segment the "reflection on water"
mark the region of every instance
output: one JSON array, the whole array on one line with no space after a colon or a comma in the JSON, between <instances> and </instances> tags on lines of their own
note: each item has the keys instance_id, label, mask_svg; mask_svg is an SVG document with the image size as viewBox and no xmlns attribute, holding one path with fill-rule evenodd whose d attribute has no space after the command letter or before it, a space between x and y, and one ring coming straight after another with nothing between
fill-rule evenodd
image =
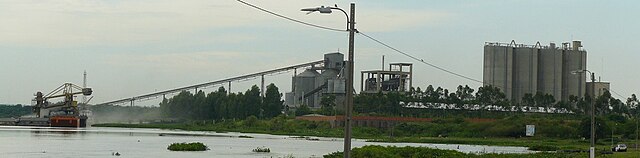
<instances>
[{"instance_id":1,"label":"reflection on water","mask_svg":"<svg viewBox=\"0 0 640 158\"><path fill-rule=\"evenodd\" d=\"M34 137L53 137L57 136L68 137L82 136L86 134L86 132L84 131L72 130L50 131L44 130L40 130L34 129L36 130L30 130L30 131Z\"/></svg>"},{"instance_id":2,"label":"reflection on water","mask_svg":"<svg viewBox=\"0 0 640 158\"><path fill-rule=\"evenodd\" d=\"M262 134L234 133L196 132L173 130L145 129L105 128L92 127L84 129L39 127L0 127L0 157L108 157L117 152L123 157L179 157L183 158L220 157L245 157L249 158L262 157L283 157L287 156L302 157L320 157L325 154L342 150L342 138L305 138ZM384 143L366 142L362 140L354 140L351 146L356 147L367 145L422 146L441 149L448 149L466 152L529 153L524 147L505 147L470 145L442 144L398 143ZM197 142L206 143L211 150L202 152L173 152L166 149L169 144L179 142ZM263 146L271 149L271 153L255 153L251 150ZM239 136L249 136L254 138L243 138Z\"/></svg>"}]
</instances>

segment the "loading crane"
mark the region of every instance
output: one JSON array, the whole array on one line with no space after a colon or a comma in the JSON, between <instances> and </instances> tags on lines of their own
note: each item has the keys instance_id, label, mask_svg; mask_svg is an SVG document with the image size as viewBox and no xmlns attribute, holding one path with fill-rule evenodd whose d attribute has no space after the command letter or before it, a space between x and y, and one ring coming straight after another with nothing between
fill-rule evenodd
<instances>
[{"instance_id":1,"label":"loading crane","mask_svg":"<svg viewBox=\"0 0 640 158\"><path fill-rule=\"evenodd\" d=\"M55 127L86 127L86 122L87 116L80 114L80 111L78 107L78 102L74 100L74 96L79 95L89 96L93 92L91 88L85 88L75 85L71 83L65 83L49 93L45 95L41 92L37 92L33 101L35 101L35 105L33 107L33 111L37 118L49 118L49 122L50 126ZM58 98L62 98L62 101L57 102L53 103L48 100L52 99L56 99ZM90 99L81 104L85 105Z\"/></svg>"}]
</instances>

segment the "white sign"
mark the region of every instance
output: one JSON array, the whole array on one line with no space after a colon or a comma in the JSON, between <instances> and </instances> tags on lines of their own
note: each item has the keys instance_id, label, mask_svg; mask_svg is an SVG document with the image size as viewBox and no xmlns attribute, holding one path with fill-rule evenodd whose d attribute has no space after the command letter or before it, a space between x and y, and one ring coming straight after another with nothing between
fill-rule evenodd
<instances>
[{"instance_id":1,"label":"white sign","mask_svg":"<svg viewBox=\"0 0 640 158\"><path fill-rule=\"evenodd\" d=\"M533 135L534 137L535 131L535 125L526 125L526 134L525 132L526 136L532 137Z\"/></svg>"}]
</instances>

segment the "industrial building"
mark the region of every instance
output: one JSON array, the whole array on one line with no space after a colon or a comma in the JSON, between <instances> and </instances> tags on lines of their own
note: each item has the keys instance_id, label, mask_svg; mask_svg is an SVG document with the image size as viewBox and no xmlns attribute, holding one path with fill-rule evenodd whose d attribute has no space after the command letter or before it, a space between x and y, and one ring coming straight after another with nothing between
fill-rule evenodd
<instances>
[{"instance_id":1,"label":"industrial building","mask_svg":"<svg viewBox=\"0 0 640 158\"><path fill-rule=\"evenodd\" d=\"M381 92L385 93L393 91L401 92L408 91L412 86L412 75L413 65L410 63L390 63L388 70L380 69L382 70L377 70L361 71L361 82L360 89L361 93L376 93Z\"/></svg>"},{"instance_id":2,"label":"industrial building","mask_svg":"<svg viewBox=\"0 0 640 158\"><path fill-rule=\"evenodd\" d=\"M586 85L587 89L586 94L591 97L593 98L594 96L592 93L590 88L594 88L595 97L596 96L601 96L605 91L609 91L610 87L610 83L608 82L596 81L598 82L587 82Z\"/></svg>"},{"instance_id":3,"label":"industrial building","mask_svg":"<svg viewBox=\"0 0 640 158\"><path fill-rule=\"evenodd\" d=\"M320 101L323 95L334 95L336 98L335 102L337 106L341 107L344 103L346 78L343 74L346 65L344 59L344 55L340 53L329 53L324 55L324 59L323 66L317 67L311 67L292 77L292 91L285 94L285 105L292 107L298 107L305 104L311 108L321 108Z\"/></svg>"},{"instance_id":4,"label":"industrial building","mask_svg":"<svg viewBox=\"0 0 640 158\"><path fill-rule=\"evenodd\" d=\"M547 46L542 46L539 42L534 45L517 44L513 41L510 43L494 43L486 42L484 48L483 81L485 85L491 85L499 88L505 93L506 98L514 102L520 102L524 95L528 93L533 94L540 92L553 95L557 101L562 100L568 100L570 96L575 96L582 97L585 93L585 73L573 74L571 72L577 70L582 70L586 69L586 62L587 52L582 47L581 41L577 41L562 43L561 47L556 47L556 43L551 43Z\"/></svg>"}]
</instances>

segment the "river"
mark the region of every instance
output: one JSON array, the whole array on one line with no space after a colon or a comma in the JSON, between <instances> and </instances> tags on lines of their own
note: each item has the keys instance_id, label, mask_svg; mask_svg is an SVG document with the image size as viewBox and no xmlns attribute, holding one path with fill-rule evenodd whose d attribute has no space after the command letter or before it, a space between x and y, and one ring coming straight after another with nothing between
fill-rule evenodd
<instances>
[{"instance_id":1,"label":"river","mask_svg":"<svg viewBox=\"0 0 640 158\"><path fill-rule=\"evenodd\" d=\"M119 153L121 157L139 157L158 158L162 157L191 158L214 157L252 158L273 157L317 157L343 149L343 143L341 138L333 138L311 137L319 140L310 140L287 136L245 133L222 133L151 129L115 128L93 127L83 129L67 128L32 127L0 126L0 157L5 158L19 157L24 158L39 158L43 157L60 158L68 157L73 158L80 157L84 158L105 157L112 157L115 152ZM368 142L354 138L351 147L360 147L365 145L402 146L421 146L442 149L449 149L469 153L487 152L506 153L531 153L524 147L515 147L472 145L440 144L408 143L390 143ZM202 142L209 146L210 150L202 152L180 152L170 151L166 149L169 144L178 142ZM251 151L257 147L270 147L271 153L255 153ZM242 135L254 138L238 138Z\"/></svg>"}]
</instances>

